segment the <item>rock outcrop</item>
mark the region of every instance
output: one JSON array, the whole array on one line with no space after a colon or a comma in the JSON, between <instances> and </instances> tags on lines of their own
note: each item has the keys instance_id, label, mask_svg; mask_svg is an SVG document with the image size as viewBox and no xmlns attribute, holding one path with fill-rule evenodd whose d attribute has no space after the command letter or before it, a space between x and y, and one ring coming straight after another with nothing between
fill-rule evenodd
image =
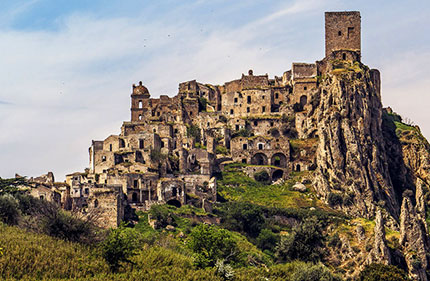
<instances>
[{"instance_id":1,"label":"rock outcrop","mask_svg":"<svg viewBox=\"0 0 430 281\"><path fill-rule=\"evenodd\" d=\"M411 200L409 197L405 196L402 203L400 221L400 243L403 248L403 252L408 268L410 277L417 280L428 280L426 274L426 268L428 268L427 249L427 236L424 224L413 205Z\"/></svg>"},{"instance_id":2,"label":"rock outcrop","mask_svg":"<svg viewBox=\"0 0 430 281\"><path fill-rule=\"evenodd\" d=\"M374 216L378 202L383 201L393 218L398 218L399 212L399 207L387 167L387 162L381 126L382 122L382 107L379 89L379 72L375 70L368 70L366 66L356 63L343 66L345 71L341 72L334 70L323 80L318 91L314 93L312 107L308 114L309 125L308 132L310 134L316 131L319 138L319 146L317 152L317 165L316 190L322 198L327 199L331 192L338 192L344 194L350 194L352 198L340 207L354 215L370 218Z\"/></svg>"},{"instance_id":3,"label":"rock outcrop","mask_svg":"<svg viewBox=\"0 0 430 281\"><path fill-rule=\"evenodd\" d=\"M378 263L391 264L391 258L389 250L386 243L385 235L385 231L384 220L382 216L381 210L377 210L376 215L374 233L374 244L372 249L368 257L367 262L369 264L374 263Z\"/></svg>"}]
</instances>

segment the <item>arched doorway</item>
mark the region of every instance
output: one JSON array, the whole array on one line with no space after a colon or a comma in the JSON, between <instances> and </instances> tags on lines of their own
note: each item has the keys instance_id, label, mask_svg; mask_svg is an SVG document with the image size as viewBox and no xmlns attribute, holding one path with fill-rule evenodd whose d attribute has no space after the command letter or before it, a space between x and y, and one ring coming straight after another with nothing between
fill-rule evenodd
<instances>
[{"instance_id":1,"label":"arched doorway","mask_svg":"<svg viewBox=\"0 0 430 281\"><path fill-rule=\"evenodd\" d=\"M302 108L307 104L307 97L306 95L302 95L300 98L300 104Z\"/></svg>"},{"instance_id":2,"label":"arched doorway","mask_svg":"<svg viewBox=\"0 0 430 281\"><path fill-rule=\"evenodd\" d=\"M276 170L272 175L272 181L276 181L282 178L284 173L283 170Z\"/></svg>"},{"instance_id":3,"label":"arched doorway","mask_svg":"<svg viewBox=\"0 0 430 281\"><path fill-rule=\"evenodd\" d=\"M252 158L251 160L251 164L254 165L266 165L268 164L268 160L266 155L262 153L256 153Z\"/></svg>"},{"instance_id":4,"label":"arched doorway","mask_svg":"<svg viewBox=\"0 0 430 281\"><path fill-rule=\"evenodd\" d=\"M277 153L273 155L271 159L271 165L278 167L286 168L287 164L287 160L286 156L282 153Z\"/></svg>"},{"instance_id":5,"label":"arched doorway","mask_svg":"<svg viewBox=\"0 0 430 281\"><path fill-rule=\"evenodd\" d=\"M181 207L181 205L180 201L176 200L177 199L173 199L168 201L167 200L167 204L173 206L177 207L177 208Z\"/></svg>"},{"instance_id":6,"label":"arched doorway","mask_svg":"<svg viewBox=\"0 0 430 281\"><path fill-rule=\"evenodd\" d=\"M135 192L133 192L132 197L132 202L137 202L138 200L138 194Z\"/></svg>"}]
</instances>

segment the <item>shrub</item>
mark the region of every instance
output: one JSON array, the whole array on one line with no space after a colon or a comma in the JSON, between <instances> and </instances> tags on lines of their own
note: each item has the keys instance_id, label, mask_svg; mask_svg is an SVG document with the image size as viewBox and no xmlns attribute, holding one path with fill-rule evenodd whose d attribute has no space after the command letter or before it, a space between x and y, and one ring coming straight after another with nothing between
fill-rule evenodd
<instances>
[{"instance_id":1,"label":"shrub","mask_svg":"<svg viewBox=\"0 0 430 281\"><path fill-rule=\"evenodd\" d=\"M252 237L258 236L266 221L266 220L263 214L265 210L260 206L256 205L246 202L236 202L234 203L229 203L223 204L221 208L217 210L219 215L221 219L222 226L230 230L244 233Z\"/></svg>"},{"instance_id":2,"label":"shrub","mask_svg":"<svg viewBox=\"0 0 430 281\"><path fill-rule=\"evenodd\" d=\"M342 195L341 195L337 193L329 193L328 196L328 204L332 207L340 205L344 202L343 201Z\"/></svg>"},{"instance_id":3,"label":"shrub","mask_svg":"<svg viewBox=\"0 0 430 281\"><path fill-rule=\"evenodd\" d=\"M204 97L200 97L199 100L199 111L206 111L207 106L208 102L208 100Z\"/></svg>"},{"instance_id":4,"label":"shrub","mask_svg":"<svg viewBox=\"0 0 430 281\"><path fill-rule=\"evenodd\" d=\"M259 182L265 183L269 183L270 181L270 177L267 171L263 170L261 171L260 171L254 174L254 179Z\"/></svg>"},{"instance_id":5,"label":"shrub","mask_svg":"<svg viewBox=\"0 0 430 281\"><path fill-rule=\"evenodd\" d=\"M275 248L280 239L280 236L274 233L269 229L263 229L260 233L256 239L256 244L260 249L265 250L274 251Z\"/></svg>"},{"instance_id":6,"label":"shrub","mask_svg":"<svg viewBox=\"0 0 430 281\"><path fill-rule=\"evenodd\" d=\"M102 255L108 264L112 272L117 272L123 263L131 263L130 258L135 254L137 249L141 246L142 242L140 233L134 229L125 227L123 225L118 228L111 230L111 232L107 238L103 241L101 245L101 249Z\"/></svg>"},{"instance_id":7,"label":"shrub","mask_svg":"<svg viewBox=\"0 0 430 281\"><path fill-rule=\"evenodd\" d=\"M404 281L409 280L406 273L402 270L393 265L375 264L370 264L365 267L361 272L359 276L359 280L364 281Z\"/></svg>"},{"instance_id":8,"label":"shrub","mask_svg":"<svg viewBox=\"0 0 430 281\"><path fill-rule=\"evenodd\" d=\"M220 276L221 277L225 280L230 280L234 278L234 272L233 268L229 265L224 263L224 260L217 260L216 264L215 265L216 271L216 275Z\"/></svg>"},{"instance_id":9,"label":"shrub","mask_svg":"<svg viewBox=\"0 0 430 281\"><path fill-rule=\"evenodd\" d=\"M228 230L217 228L219 227L204 224L200 224L191 231L188 242L188 247L195 253L194 260L195 265L202 268L210 266L214 266L217 260L225 260L228 262L234 262L238 260L239 250L236 243L231 234Z\"/></svg>"},{"instance_id":10,"label":"shrub","mask_svg":"<svg viewBox=\"0 0 430 281\"><path fill-rule=\"evenodd\" d=\"M339 234L336 232L335 234L328 237L327 241L327 245L334 248L339 247L343 244L342 243L340 239Z\"/></svg>"},{"instance_id":11,"label":"shrub","mask_svg":"<svg viewBox=\"0 0 430 281\"><path fill-rule=\"evenodd\" d=\"M16 193L18 191L18 187L21 186L27 186L27 182L25 178L21 177L16 178L4 179L3 180L0 176L0 195Z\"/></svg>"},{"instance_id":12,"label":"shrub","mask_svg":"<svg viewBox=\"0 0 430 281\"><path fill-rule=\"evenodd\" d=\"M174 217L169 209L170 208L166 205L152 205L150 211L151 219L157 220L156 221L156 228L163 228L167 226L167 225L171 225L176 226L175 218Z\"/></svg>"},{"instance_id":13,"label":"shrub","mask_svg":"<svg viewBox=\"0 0 430 281\"><path fill-rule=\"evenodd\" d=\"M228 154L228 150L225 146L217 145L216 148L216 154L221 154L226 155Z\"/></svg>"},{"instance_id":14,"label":"shrub","mask_svg":"<svg viewBox=\"0 0 430 281\"><path fill-rule=\"evenodd\" d=\"M195 142L200 142L200 128L196 125L192 124L192 125L187 126L187 137L193 138L197 141Z\"/></svg>"},{"instance_id":15,"label":"shrub","mask_svg":"<svg viewBox=\"0 0 430 281\"><path fill-rule=\"evenodd\" d=\"M20 218L20 215L19 206L17 201L13 196L9 194L5 194L5 195L0 196L0 221L10 225L17 225Z\"/></svg>"},{"instance_id":16,"label":"shrub","mask_svg":"<svg viewBox=\"0 0 430 281\"><path fill-rule=\"evenodd\" d=\"M312 217L306 219L298 226L293 229L293 233L285 237L282 237L280 242L276 248L276 255L279 261L288 261L297 259L305 261L318 261L322 256L322 249L324 237L322 234L322 227L316 217Z\"/></svg>"}]
</instances>

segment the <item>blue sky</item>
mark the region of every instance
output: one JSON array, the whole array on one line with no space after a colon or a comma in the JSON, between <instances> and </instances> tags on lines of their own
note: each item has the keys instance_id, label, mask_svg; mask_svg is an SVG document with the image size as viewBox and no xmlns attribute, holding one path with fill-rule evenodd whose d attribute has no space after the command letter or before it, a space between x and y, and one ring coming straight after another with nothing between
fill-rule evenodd
<instances>
[{"instance_id":1,"label":"blue sky","mask_svg":"<svg viewBox=\"0 0 430 281\"><path fill-rule=\"evenodd\" d=\"M122 121L129 120L130 94L132 84L142 80L154 97L164 94L176 95L179 82L196 79L202 82L218 84L238 78L250 68L257 74L280 75L291 67L291 62L313 62L324 57L324 11L359 10L362 16L362 49L364 63L381 71L383 103L418 124L426 137L430 139L430 125L428 111L430 104L428 65L430 65L430 38L428 30L430 23L430 1L369 1L365 0L237 1L218 0L176 1L41 0L2 0L0 4L0 129L0 177L13 177L15 172L32 177L53 170L58 180L63 180L65 174L83 170L88 164L87 149L93 139L101 140L112 134L119 134Z\"/></svg>"}]
</instances>

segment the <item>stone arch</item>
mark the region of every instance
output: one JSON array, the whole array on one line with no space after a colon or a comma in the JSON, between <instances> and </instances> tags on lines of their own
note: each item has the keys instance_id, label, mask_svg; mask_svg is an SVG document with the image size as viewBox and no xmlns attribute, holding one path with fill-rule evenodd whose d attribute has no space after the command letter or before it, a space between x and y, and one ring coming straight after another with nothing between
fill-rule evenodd
<instances>
[{"instance_id":1,"label":"stone arch","mask_svg":"<svg viewBox=\"0 0 430 281\"><path fill-rule=\"evenodd\" d=\"M276 153L272 156L271 161L271 165L273 166L285 168L287 167L287 160L286 156L282 153Z\"/></svg>"},{"instance_id":2,"label":"stone arch","mask_svg":"<svg viewBox=\"0 0 430 281\"><path fill-rule=\"evenodd\" d=\"M277 169L279 170L275 170L272 175L272 181L276 181L282 178L283 178L284 172L283 170Z\"/></svg>"},{"instance_id":3,"label":"stone arch","mask_svg":"<svg viewBox=\"0 0 430 281\"><path fill-rule=\"evenodd\" d=\"M254 165L268 165L268 157L263 153L256 153L251 159L251 164Z\"/></svg>"},{"instance_id":4,"label":"stone arch","mask_svg":"<svg viewBox=\"0 0 430 281\"><path fill-rule=\"evenodd\" d=\"M180 205L182 205L180 201L176 199L172 199L168 201L167 200L166 204L177 207L178 208L182 206Z\"/></svg>"}]
</instances>

